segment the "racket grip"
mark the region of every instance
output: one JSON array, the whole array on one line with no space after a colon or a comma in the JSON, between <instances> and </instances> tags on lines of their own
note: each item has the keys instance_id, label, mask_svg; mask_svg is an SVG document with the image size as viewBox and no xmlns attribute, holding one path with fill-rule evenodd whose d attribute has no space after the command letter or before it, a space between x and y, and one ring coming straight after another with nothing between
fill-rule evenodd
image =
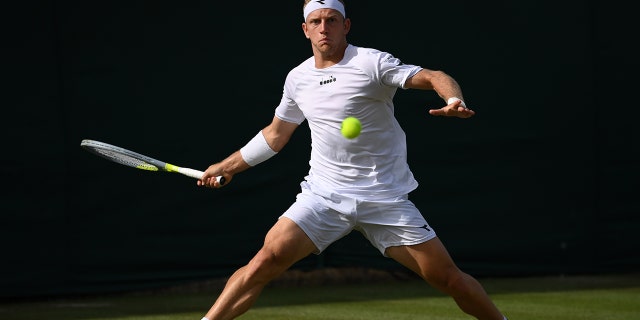
<instances>
[{"instance_id":1,"label":"racket grip","mask_svg":"<svg viewBox=\"0 0 640 320\"><path fill-rule=\"evenodd\" d=\"M205 172L197 170L188 168L179 168L178 171L179 172L187 176L197 179L201 179Z\"/></svg>"},{"instance_id":2,"label":"racket grip","mask_svg":"<svg viewBox=\"0 0 640 320\"><path fill-rule=\"evenodd\" d=\"M189 168L180 168L178 171L183 174L190 177L197 179L201 179L205 172ZM222 176L217 176L216 178L218 182L222 185L224 185L226 181L226 179Z\"/></svg>"}]
</instances>

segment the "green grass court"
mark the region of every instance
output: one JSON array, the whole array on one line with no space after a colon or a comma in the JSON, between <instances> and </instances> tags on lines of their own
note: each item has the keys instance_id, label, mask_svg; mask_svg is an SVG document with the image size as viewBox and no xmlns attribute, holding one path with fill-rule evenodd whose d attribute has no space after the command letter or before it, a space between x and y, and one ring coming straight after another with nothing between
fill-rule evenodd
<instances>
[{"instance_id":1,"label":"green grass court","mask_svg":"<svg viewBox=\"0 0 640 320\"><path fill-rule=\"evenodd\" d=\"M274 285L266 288L254 308L238 319L245 320L397 320L414 319L445 320L472 319L457 309L452 299L441 294L416 278L368 283L295 286ZM631 320L640 319L640 274L630 274L586 276L562 276L515 278L479 278L498 306L513 320ZM170 291L59 299L43 299L39 301L2 303L0 307L0 319L7 320L165 320L199 320L212 304L218 289L189 292Z\"/></svg>"}]
</instances>

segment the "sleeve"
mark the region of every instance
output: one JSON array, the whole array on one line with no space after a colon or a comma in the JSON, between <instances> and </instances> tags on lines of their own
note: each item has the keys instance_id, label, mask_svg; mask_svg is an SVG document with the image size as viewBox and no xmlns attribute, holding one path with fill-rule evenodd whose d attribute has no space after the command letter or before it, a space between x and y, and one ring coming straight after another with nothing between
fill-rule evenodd
<instances>
[{"instance_id":1,"label":"sleeve","mask_svg":"<svg viewBox=\"0 0 640 320\"><path fill-rule=\"evenodd\" d=\"M404 85L407 79L414 75L422 69L420 66L402 63L401 60L386 52L382 52L379 61L379 68L382 82L386 85L393 86L405 89Z\"/></svg>"},{"instance_id":2,"label":"sleeve","mask_svg":"<svg viewBox=\"0 0 640 320\"><path fill-rule=\"evenodd\" d=\"M298 106L293 97L294 90L295 86L293 83L291 73L286 78L282 96L281 100L279 104L275 110L275 116L284 121L295 123L299 125L305 120L305 116Z\"/></svg>"}]
</instances>

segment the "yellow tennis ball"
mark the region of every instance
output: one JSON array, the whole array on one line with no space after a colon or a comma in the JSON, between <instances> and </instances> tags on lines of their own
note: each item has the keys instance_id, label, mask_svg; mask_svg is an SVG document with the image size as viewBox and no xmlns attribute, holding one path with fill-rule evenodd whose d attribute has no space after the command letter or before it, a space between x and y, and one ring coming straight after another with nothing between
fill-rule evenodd
<instances>
[{"instance_id":1,"label":"yellow tennis ball","mask_svg":"<svg viewBox=\"0 0 640 320\"><path fill-rule=\"evenodd\" d=\"M361 131L361 123L358 118L352 117L348 117L343 120L341 127L341 131L342 135L348 139L352 139L358 137Z\"/></svg>"}]
</instances>

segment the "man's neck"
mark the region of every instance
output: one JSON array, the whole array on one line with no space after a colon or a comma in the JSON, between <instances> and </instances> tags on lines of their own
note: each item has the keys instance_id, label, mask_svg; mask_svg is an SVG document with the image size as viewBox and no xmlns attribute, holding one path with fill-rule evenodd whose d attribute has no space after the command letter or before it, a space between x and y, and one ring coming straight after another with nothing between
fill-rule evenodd
<instances>
[{"instance_id":1,"label":"man's neck","mask_svg":"<svg viewBox=\"0 0 640 320\"><path fill-rule=\"evenodd\" d=\"M315 68L321 69L329 67L334 65L340 62L344 57L346 50L349 44L345 41L336 49L329 52L322 52L315 50L314 51Z\"/></svg>"}]
</instances>

